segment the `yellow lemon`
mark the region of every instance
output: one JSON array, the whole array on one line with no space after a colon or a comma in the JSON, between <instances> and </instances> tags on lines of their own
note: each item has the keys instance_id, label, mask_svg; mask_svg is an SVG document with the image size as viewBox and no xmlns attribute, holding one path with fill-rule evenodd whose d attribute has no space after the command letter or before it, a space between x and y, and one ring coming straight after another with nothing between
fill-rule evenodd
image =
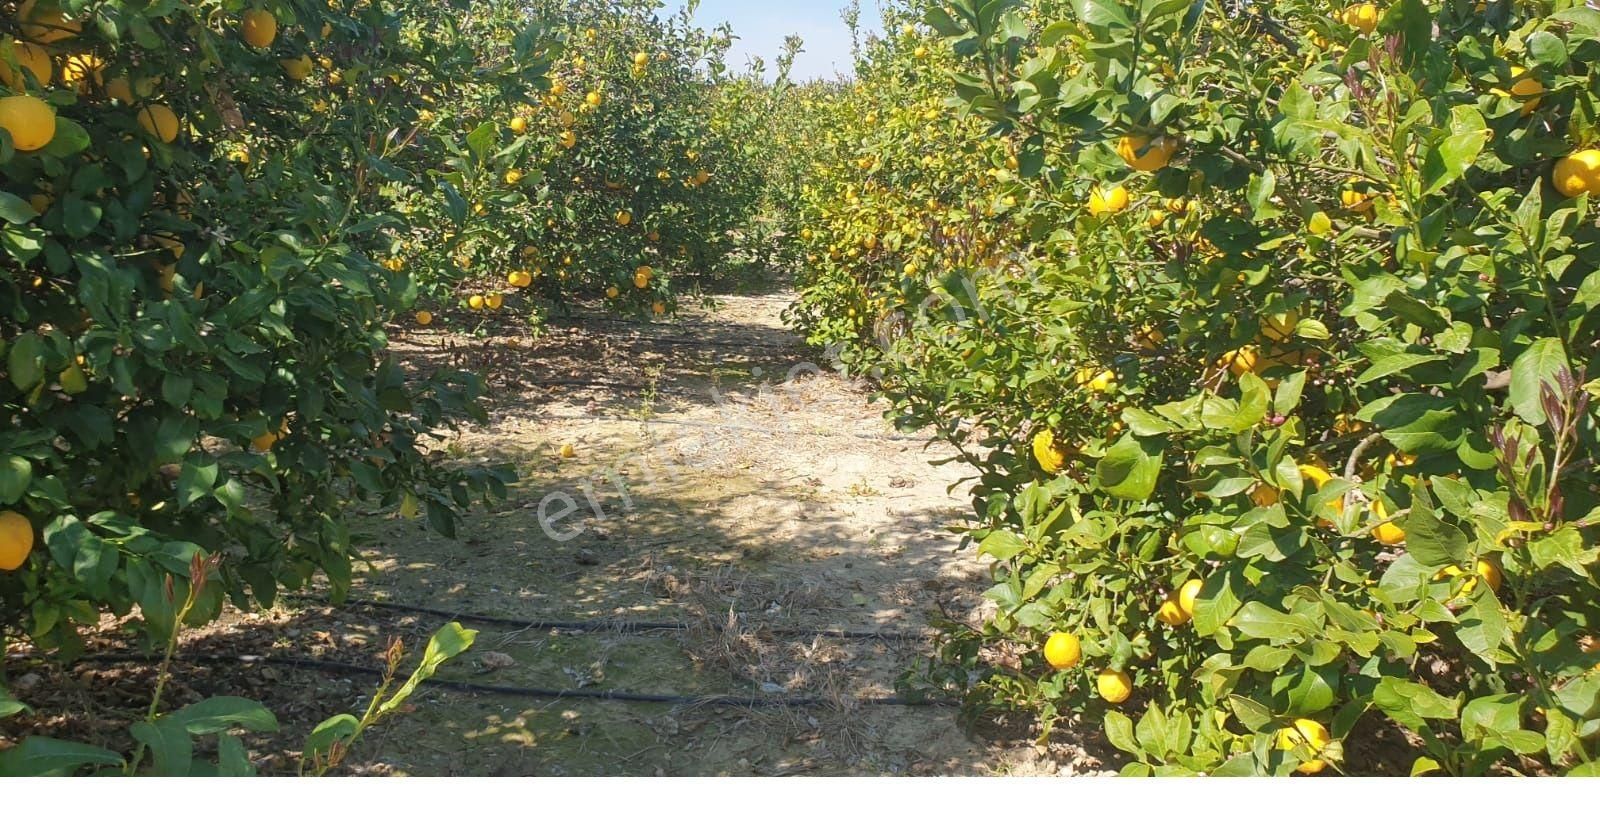
<instances>
[{"instance_id":1,"label":"yellow lemon","mask_svg":"<svg viewBox=\"0 0 1600 836\"><path fill-rule=\"evenodd\" d=\"M26 517L14 511L8 510L0 513L0 571L10 572L19 569L25 562L34 545L35 536L32 524Z\"/></svg>"},{"instance_id":2,"label":"yellow lemon","mask_svg":"<svg viewBox=\"0 0 1600 836\"><path fill-rule=\"evenodd\" d=\"M1058 473L1065 463L1070 451L1066 446L1059 443L1050 428L1044 428L1034 435L1032 442L1032 448L1035 459L1042 470L1050 474Z\"/></svg>"},{"instance_id":3,"label":"yellow lemon","mask_svg":"<svg viewBox=\"0 0 1600 836\"><path fill-rule=\"evenodd\" d=\"M1117 153L1131 168L1143 172L1153 172L1164 168L1180 147L1180 141L1174 137L1160 136L1153 139L1145 136L1129 134L1120 138L1117 144Z\"/></svg>"},{"instance_id":4,"label":"yellow lemon","mask_svg":"<svg viewBox=\"0 0 1600 836\"><path fill-rule=\"evenodd\" d=\"M1385 546L1395 546L1404 544L1406 537L1405 531L1399 526L1392 522L1382 522L1372 532L1375 539ZM1374 520L1385 520L1391 515L1381 499L1375 499L1372 503L1370 511Z\"/></svg>"},{"instance_id":5,"label":"yellow lemon","mask_svg":"<svg viewBox=\"0 0 1600 836\"><path fill-rule=\"evenodd\" d=\"M620 294L619 289L613 286L606 289L606 296L611 299L616 299Z\"/></svg>"},{"instance_id":6,"label":"yellow lemon","mask_svg":"<svg viewBox=\"0 0 1600 836\"><path fill-rule=\"evenodd\" d=\"M14 148L20 152L35 151L48 145L55 135L56 129L55 112L43 101L30 95L14 95L0 98L0 128L9 132Z\"/></svg>"},{"instance_id":7,"label":"yellow lemon","mask_svg":"<svg viewBox=\"0 0 1600 836\"><path fill-rule=\"evenodd\" d=\"M1319 756L1331 741L1331 736L1326 728L1317 721L1306 718L1301 718L1294 721L1292 727L1279 730L1276 741L1277 748L1284 751L1299 751L1303 753L1308 749L1313 758L1302 762L1295 770L1302 774L1315 774L1324 770L1326 763Z\"/></svg>"},{"instance_id":8,"label":"yellow lemon","mask_svg":"<svg viewBox=\"0 0 1600 836\"><path fill-rule=\"evenodd\" d=\"M577 141L577 137L574 131L570 130L565 130L560 136L560 142L563 147L570 149L576 145Z\"/></svg>"},{"instance_id":9,"label":"yellow lemon","mask_svg":"<svg viewBox=\"0 0 1600 836\"><path fill-rule=\"evenodd\" d=\"M1263 335L1272 340L1280 342L1287 339L1294 334L1296 326L1301 318L1297 311L1288 311L1281 313L1268 315L1261 318L1260 325Z\"/></svg>"},{"instance_id":10,"label":"yellow lemon","mask_svg":"<svg viewBox=\"0 0 1600 836\"><path fill-rule=\"evenodd\" d=\"M1125 188L1119 184L1111 187L1098 186L1091 191L1088 201L1088 209L1092 216L1101 217L1120 212L1128 206L1129 196Z\"/></svg>"},{"instance_id":11,"label":"yellow lemon","mask_svg":"<svg viewBox=\"0 0 1600 836\"><path fill-rule=\"evenodd\" d=\"M585 103L592 108L597 108L603 103L603 95L598 91L590 91L585 97Z\"/></svg>"},{"instance_id":12,"label":"yellow lemon","mask_svg":"<svg viewBox=\"0 0 1600 836\"><path fill-rule=\"evenodd\" d=\"M519 116L511 119L509 123L509 129L515 134L521 135L527 132L527 120L523 117Z\"/></svg>"},{"instance_id":13,"label":"yellow lemon","mask_svg":"<svg viewBox=\"0 0 1600 836\"><path fill-rule=\"evenodd\" d=\"M1552 174L1552 183L1561 194L1567 197L1573 197L1585 192L1591 196L1600 196L1600 149L1584 149L1560 160L1555 164Z\"/></svg>"},{"instance_id":14,"label":"yellow lemon","mask_svg":"<svg viewBox=\"0 0 1600 836\"><path fill-rule=\"evenodd\" d=\"M275 38L277 30L277 22L275 17L269 12L263 9L253 8L244 13L240 29L241 36L250 46L259 49L267 48Z\"/></svg>"},{"instance_id":15,"label":"yellow lemon","mask_svg":"<svg viewBox=\"0 0 1600 836\"><path fill-rule=\"evenodd\" d=\"M1079 639L1073 634L1062 632L1055 632L1048 637L1043 647L1043 654L1048 664L1056 670L1063 670L1071 668L1078 664L1081 658L1081 645Z\"/></svg>"},{"instance_id":16,"label":"yellow lemon","mask_svg":"<svg viewBox=\"0 0 1600 836\"><path fill-rule=\"evenodd\" d=\"M415 320L418 325L427 326L433 322L434 317L431 312L425 310L419 311L415 314Z\"/></svg>"},{"instance_id":17,"label":"yellow lemon","mask_svg":"<svg viewBox=\"0 0 1600 836\"><path fill-rule=\"evenodd\" d=\"M20 41L11 41L12 56L15 60L19 70L28 70L40 86L46 86L50 84L53 74L53 66L49 54L41 47ZM0 59L0 83L19 90L24 87L24 76L17 71L13 71L9 63Z\"/></svg>"},{"instance_id":18,"label":"yellow lemon","mask_svg":"<svg viewBox=\"0 0 1600 836\"><path fill-rule=\"evenodd\" d=\"M1170 626L1180 626L1190 620L1190 616L1182 610L1177 601L1170 597L1161 603L1157 613L1158 620Z\"/></svg>"},{"instance_id":19,"label":"yellow lemon","mask_svg":"<svg viewBox=\"0 0 1600 836\"><path fill-rule=\"evenodd\" d=\"M1237 377L1242 376L1247 373L1258 372L1265 368L1255 346L1247 345L1224 354L1221 361L1226 364L1232 374Z\"/></svg>"},{"instance_id":20,"label":"yellow lemon","mask_svg":"<svg viewBox=\"0 0 1600 836\"><path fill-rule=\"evenodd\" d=\"M1378 26L1379 13L1375 4L1369 3L1362 3L1347 8L1342 17L1344 23L1356 29L1364 34L1371 34Z\"/></svg>"},{"instance_id":21,"label":"yellow lemon","mask_svg":"<svg viewBox=\"0 0 1600 836\"><path fill-rule=\"evenodd\" d=\"M177 138L179 131L179 123L176 114L165 104L148 104L141 108L137 116L138 123L149 135L163 143L171 143Z\"/></svg>"},{"instance_id":22,"label":"yellow lemon","mask_svg":"<svg viewBox=\"0 0 1600 836\"><path fill-rule=\"evenodd\" d=\"M1195 612L1195 605L1197 598L1203 587L1203 581L1197 578L1188 579L1179 589L1176 600L1179 607L1187 616L1192 618Z\"/></svg>"},{"instance_id":23,"label":"yellow lemon","mask_svg":"<svg viewBox=\"0 0 1600 836\"><path fill-rule=\"evenodd\" d=\"M484 305L491 310L497 310L501 308L503 304L503 295L498 292L490 292L484 296Z\"/></svg>"},{"instance_id":24,"label":"yellow lemon","mask_svg":"<svg viewBox=\"0 0 1600 836\"><path fill-rule=\"evenodd\" d=\"M1089 367L1084 367L1077 370L1074 377L1075 383L1080 386L1084 386L1096 393L1104 393L1113 388L1116 382L1116 376L1114 371L1107 369L1096 369Z\"/></svg>"},{"instance_id":25,"label":"yellow lemon","mask_svg":"<svg viewBox=\"0 0 1600 836\"><path fill-rule=\"evenodd\" d=\"M69 18L52 2L39 3L35 0L25 0L17 10L15 17L21 24L21 32L25 38L36 43L46 44L54 43L75 37L82 30L82 22Z\"/></svg>"},{"instance_id":26,"label":"yellow lemon","mask_svg":"<svg viewBox=\"0 0 1600 836\"><path fill-rule=\"evenodd\" d=\"M313 65L309 56L303 54L297 57L281 59L279 63L287 77L295 81L300 81L306 78L311 73Z\"/></svg>"},{"instance_id":27,"label":"yellow lemon","mask_svg":"<svg viewBox=\"0 0 1600 836\"><path fill-rule=\"evenodd\" d=\"M481 310L484 306L486 302L485 298L482 295L474 294L468 297L468 307L473 310Z\"/></svg>"},{"instance_id":28,"label":"yellow lemon","mask_svg":"<svg viewBox=\"0 0 1600 836\"><path fill-rule=\"evenodd\" d=\"M1527 115L1533 112L1539 105L1545 88L1541 81L1523 67L1512 65L1510 69L1513 82L1509 91L1510 95L1522 101L1521 110L1522 115Z\"/></svg>"},{"instance_id":29,"label":"yellow lemon","mask_svg":"<svg viewBox=\"0 0 1600 836\"><path fill-rule=\"evenodd\" d=\"M1105 669L1098 674L1096 678L1097 689L1100 696L1108 702L1115 704L1119 704L1127 700L1132 695L1132 685L1130 677L1124 672Z\"/></svg>"}]
</instances>

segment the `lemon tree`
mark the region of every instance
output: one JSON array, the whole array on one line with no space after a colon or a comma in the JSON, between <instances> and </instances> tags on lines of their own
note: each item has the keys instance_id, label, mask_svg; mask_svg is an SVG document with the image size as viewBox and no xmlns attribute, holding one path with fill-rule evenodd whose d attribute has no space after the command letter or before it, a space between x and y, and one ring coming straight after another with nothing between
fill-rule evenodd
<instances>
[{"instance_id":1,"label":"lemon tree","mask_svg":"<svg viewBox=\"0 0 1600 836\"><path fill-rule=\"evenodd\" d=\"M1593 475L1593 294L1600 268L1592 205L1598 146L1593 56L1600 52L1600 14L1579 2L1400 2L1373 4L950 0L904 4L889 14L923 21L865 47L860 89L819 92L833 109L854 101L900 101L926 61L941 64L944 130L977 124L974 142L1014 175L974 185L972 169L906 180L909 188L963 187L966 201L1005 220L989 261L954 258L929 272L824 235L797 260L805 291L799 316L853 368L878 374L903 426L936 428L976 469L973 536L994 563L993 613L981 628L955 627L920 683L962 690L972 710L1028 710L1048 728L1066 717L1101 723L1134 774L1550 771L1589 774L1599 732ZM895 134L859 118L853 131L816 152L821 194L868 195L885 171L868 151ZM1391 762L1346 756L1345 743L1379 724L1404 728L1416 749ZM843 327L861 289L904 286L886 301L890 331ZM942 224L941 209L908 210L907 229ZM846 210L830 195L804 205L816 217ZM1072 637L1082 662L1061 667L1063 635ZM991 219L971 213L971 236L987 236Z\"/></svg>"},{"instance_id":2,"label":"lemon tree","mask_svg":"<svg viewBox=\"0 0 1600 836\"><path fill-rule=\"evenodd\" d=\"M411 232L407 218L388 212L395 193L433 176L418 159L440 155L448 139L419 136L416 114L438 90L459 90L465 99L509 96L540 85L553 37L504 4L496 14L458 22L441 7L421 3L203 2L29 2L5 7L0 59L7 91L0 101L0 270L0 360L0 624L45 649L75 649L78 627L136 610L156 640L172 632L195 553L223 555L202 598L184 612L191 623L215 617L226 596L245 607L323 575L342 594L353 554L344 510L361 501L414 510L436 531L452 533L454 514L474 499L503 494L508 471L449 467L430 453L432 434L454 422L483 416L477 379L455 372L410 377L388 356L385 323L414 309L420 288L413 274L380 263ZM508 39L479 51L478 26L520 24Z\"/></svg>"}]
</instances>

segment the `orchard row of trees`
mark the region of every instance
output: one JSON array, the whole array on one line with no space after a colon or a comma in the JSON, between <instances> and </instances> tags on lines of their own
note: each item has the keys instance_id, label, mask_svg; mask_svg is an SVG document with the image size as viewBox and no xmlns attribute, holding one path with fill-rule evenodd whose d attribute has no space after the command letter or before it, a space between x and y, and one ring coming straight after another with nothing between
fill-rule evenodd
<instances>
[{"instance_id":1,"label":"orchard row of trees","mask_svg":"<svg viewBox=\"0 0 1600 836\"><path fill-rule=\"evenodd\" d=\"M1600 597L1597 593L1595 374L1600 247L1593 202L1600 194L1600 13L1579 0L1409 0L1341 5L1305 0L909 0L886 10L886 33L860 51L854 83L809 89L790 101L812 176L798 190L798 322L853 370L880 379L892 414L907 428L933 428L974 467L972 536L993 562L992 613L980 628L951 625L937 660L907 684L962 693L972 711L1029 712L1043 723L1095 722L1127 757L1127 774L1433 773L1542 772L1593 774L1600 736Z\"/></svg>"},{"instance_id":2,"label":"orchard row of trees","mask_svg":"<svg viewBox=\"0 0 1600 836\"><path fill-rule=\"evenodd\" d=\"M468 504L505 497L511 470L451 464L439 442L456 422L483 419L483 382L467 372L406 373L389 348L407 330L447 327L471 333L494 315L539 319L583 302L642 317L668 315L696 276L763 261L770 232L758 228L766 162L754 144L768 87L725 66L731 33L692 26L688 12L664 18L650 0L197 0L26 0L0 8L0 459L0 637L70 657L105 613L132 620L154 645L219 614L226 600L247 609L323 577L338 597L348 586L353 548L345 514L354 506L392 508L447 536ZM21 709L0 684L0 716Z\"/></svg>"}]
</instances>

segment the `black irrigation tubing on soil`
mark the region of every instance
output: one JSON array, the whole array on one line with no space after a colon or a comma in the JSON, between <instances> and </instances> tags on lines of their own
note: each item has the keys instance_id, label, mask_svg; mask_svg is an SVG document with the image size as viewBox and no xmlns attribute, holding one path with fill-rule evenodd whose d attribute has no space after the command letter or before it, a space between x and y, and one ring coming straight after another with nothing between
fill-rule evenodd
<instances>
[{"instance_id":1,"label":"black irrigation tubing on soil","mask_svg":"<svg viewBox=\"0 0 1600 836\"><path fill-rule=\"evenodd\" d=\"M556 699L581 699L666 704L760 708L848 706L954 707L957 703L947 700L923 700L900 697L859 698L847 702L817 696L757 696L661 694L589 689L551 689L434 678L427 681L422 687L469 693ZM366 676L380 680L386 672L378 667L329 660L255 655L180 654L174 660L182 663L205 665L232 664L261 664ZM145 654L91 654L75 660L73 664L157 664L163 657Z\"/></svg>"},{"instance_id":2,"label":"black irrigation tubing on soil","mask_svg":"<svg viewBox=\"0 0 1600 836\"><path fill-rule=\"evenodd\" d=\"M724 348L753 349L766 349L798 354L806 350L805 343L744 342L712 340L600 331L588 331L587 333L627 340L645 341L675 345L689 345Z\"/></svg>"},{"instance_id":3,"label":"black irrigation tubing on soil","mask_svg":"<svg viewBox=\"0 0 1600 836\"><path fill-rule=\"evenodd\" d=\"M853 433L834 433L771 427L763 427L657 418L642 419L629 416L597 415L582 416L582 418L607 421L628 421L731 430L756 433L779 433L823 437L853 437L867 440L932 442L938 440L933 437L925 437L891 434Z\"/></svg>"},{"instance_id":4,"label":"black irrigation tubing on soil","mask_svg":"<svg viewBox=\"0 0 1600 836\"><path fill-rule=\"evenodd\" d=\"M573 620L526 619L478 614L371 599L347 599L345 603L358 606L424 614L472 623L541 630L550 629L637 633L659 631L682 631L692 629L697 626L688 622L613 620L609 619ZM884 631L749 625L752 632L766 632L776 636L842 638L890 642L901 641L925 641L935 636L931 632ZM728 629L714 623L706 623L705 628L720 632ZM314 596L292 595L295 600L315 600Z\"/></svg>"}]
</instances>

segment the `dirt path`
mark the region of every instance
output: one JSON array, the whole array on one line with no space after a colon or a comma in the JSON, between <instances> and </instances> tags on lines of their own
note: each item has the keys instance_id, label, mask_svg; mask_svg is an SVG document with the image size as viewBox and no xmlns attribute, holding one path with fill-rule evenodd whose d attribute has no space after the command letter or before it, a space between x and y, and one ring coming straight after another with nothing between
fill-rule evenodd
<instances>
[{"instance_id":1,"label":"dirt path","mask_svg":"<svg viewBox=\"0 0 1600 836\"><path fill-rule=\"evenodd\" d=\"M396 351L413 366L451 362L485 370L496 391L491 423L448 441L447 453L458 460L512 463L521 477L508 502L467 515L456 541L428 534L414 521L373 513L355 527L365 562L357 567L354 598L521 620L674 622L686 630L514 629L481 625L477 645L440 674L478 684L684 696L727 695L812 704L747 706L425 692L359 749L351 771L376 774L525 775L1059 774L1094 767L1075 747L1036 749L1024 735L981 737L964 732L954 708L871 704L895 696L894 680L931 652L923 634L933 619L975 619L987 581L984 567L949 529L963 520L965 500L948 489L966 473L959 465L933 466L947 451L895 433L869 401L869 389L812 366L816 356L780 323L787 293L716 296L718 308L661 324L596 319L553 327L536 342L516 333L469 340L438 330L408 335ZM185 639L180 659L216 654L274 654L371 664L389 636L403 636L414 649L444 618L401 610L326 606L302 598L266 613L236 614ZM171 705L214 693L247 693L274 708L287 731L261 750L263 771L288 770L308 728L323 717L362 706L372 682L317 672L183 662ZM86 739L143 709L149 670L127 668L52 675L33 694L60 693L61 721L35 731ZM820 635L827 630L886 632L894 638L845 638ZM127 694L123 711L89 705L109 694Z\"/></svg>"},{"instance_id":2,"label":"dirt path","mask_svg":"<svg viewBox=\"0 0 1600 836\"><path fill-rule=\"evenodd\" d=\"M718 308L668 325L590 321L580 328L555 328L533 353L491 342L491 376L501 394L493 424L457 439L460 456L514 461L523 480L509 505L469 518L458 543L422 537L391 522L373 527L357 595L519 618L688 622L683 631L485 631L469 661L476 681L541 687L606 689L652 694L827 698L827 705L750 708L574 700L539 703L454 698L430 701L389 734L384 756L405 772L491 774L973 774L1033 763L1026 754L966 736L951 708L859 704L894 695L894 680L929 650L928 642L805 635L829 629L918 634L935 618L969 618L980 604L984 568L949 530L966 510L946 489L964 474L958 465L930 466L942 452L892 430L868 401L866 388L817 369L811 353L780 321L787 294L717 296Z\"/></svg>"}]
</instances>

